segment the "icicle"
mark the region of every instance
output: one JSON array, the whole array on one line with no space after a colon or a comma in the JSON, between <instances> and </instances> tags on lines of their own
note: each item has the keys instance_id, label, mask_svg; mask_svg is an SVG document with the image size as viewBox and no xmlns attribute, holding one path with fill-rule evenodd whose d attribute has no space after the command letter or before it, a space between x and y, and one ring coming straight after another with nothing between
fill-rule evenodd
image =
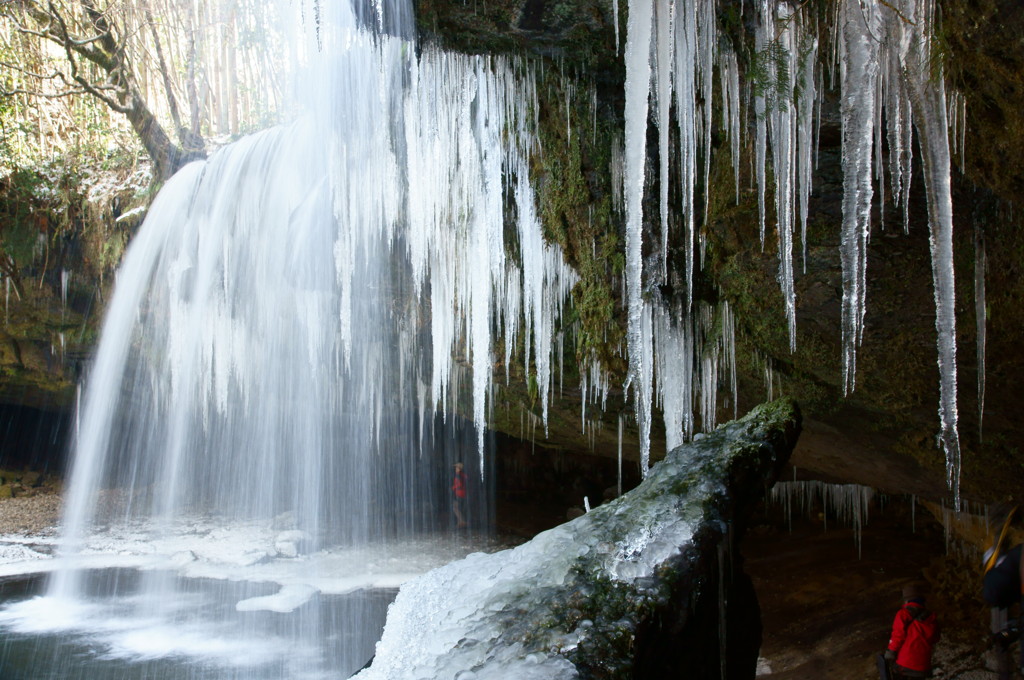
<instances>
[{"instance_id":1,"label":"icicle","mask_svg":"<svg viewBox=\"0 0 1024 680\"><path fill-rule=\"evenodd\" d=\"M585 372L581 376L581 427L583 432L586 433L586 407L588 394L587 393L587 376Z\"/></svg>"},{"instance_id":2,"label":"icicle","mask_svg":"<svg viewBox=\"0 0 1024 680\"><path fill-rule=\"evenodd\" d=\"M504 297L505 305L503 317L504 321L504 359L506 384L510 384L510 367L518 333L518 325L522 309L522 295L525 288L521 271L516 265L510 263Z\"/></svg>"},{"instance_id":3,"label":"icicle","mask_svg":"<svg viewBox=\"0 0 1024 680\"><path fill-rule=\"evenodd\" d=\"M66 269L61 269L61 294L62 310L66 310L67 303L68 291L70 279L70 272Z\"/></svg>"},{"instance_id":4,"label":"icicle","mask_svg":"<svg viewBox=\"0 0 1024 680\"><path fill-rule=\"evenodd\" d=\"M698 22L697 74L702 83L701 91L704 115L702 130L704 145L704 171L703 175L704 199L704 222L707 222L710 199L709 183L711 162L713 82L713 64L716 46L718 42L716 12L717 0L696 0ZM692 287L692 278L687 283Z\"/></svg>"},{"instance_id":5,"label":"icicle","mask_svg":"<svg viewBox=\"0 0 1024 680\"><path fill-rule=\"evenodd\" d=\"M986 342L987 315L985 286L987 259L983 229L979 223L975 222L974 234L975 260L974 276L977 356L978 424L978 430L979 442L982 441L982 427L984 412L985 390Z\"/></svg>"},{"instance_id":6,"label":"icicle","mask_svg":"<svg viewBox=\"0 0 1024 680\"><path fill-rule=\"evenodd\" d=\"M800 91L797 103L797 177L801 240L802 270L806 274L807 246L807 228L809 196L812 190L813 160L817 151L817 144L813 126L815 107L820 99L815 88L818 39L813 36L807 35L801 39L808 44L801 46L800 77Z\"/></svg>"},{"instance_id":7,"label":"icicle","mask_svg":"<svg viewBox=\"0 0 1024 680\"><path fill-rule=\"evenodd\" d=\"M669 159L670 155L669 142L672 80L672 44L671 40L673 0L657 0L655 17L656 37L656 106L658 127L659 159L659 198L661 235L660 252L660 274L662 282L667 280L669 217L668 203L669 187Z\"/></svg>"},{"instance_id":8,"label":"icicle","mask_svg":"<svg viewBox=\"0 0 1024 680\"><path fill-rule=\"evenodd\" d=\"M951 179L951 161L944 81L943 76L932 78L930 44L934 14L933 0L917 0L914 30L906 60L906 71L914 113L914 122L919 135L928 210L934 293L936 308L936 322L940 384L940 435L946 459L947 478L956 510L960 505L960 449L958 429L957 394L955 294Z\"/></svg>"},{"instance_id":9,"label":"icicle","mask_svg":"<svg viewBox=\"0 0 1024 680\"><path fill-rule=\"evenodd\" d=\"M768 114L768 130L770 134L775 186L776 219L779 248L779 269L778 278L782 292L789 333L790 352L796 351L796 315L792 260L794 172L796 117L793 103L789 99L795 88L794 64L789 63L790 55L798 54L799 36L799 23L791 18L789 5L778 4L779 19L785 27L776 38L778 50L786 60L786 64L776 65L773 53L775 49L769 49L769 78L778 81L778 95ZM765 30L774 30L774 20L764 19Z\"/></svg>"},{"instance_id":10,"label":"icicle","mask_svg":"<svg viewBox=\"0 0 1024 680\"><path fill-rule=\"evenodd\" d=\"M860 559L862 548L862 528L867 524L870 504L875 492L871 487L851 484L831 484L815 480L793 481L776 483L771 492L771 501L784 504L791 532L792 496L796 495L800 498L802 511L809 516L815 503L820 501L825 519L824 530L827 531L827 517L830 512L835 514L839 520L852 528Z\"/></svg>"},{"instance_id":11,"label":"icicle","mask_svg":"<svg viewBox=\"0 0 1024 680\"><path fill-rule=\"evenodd\" d=\"M814 145L814 169L818 168L820 145L821 111L821 104L824 97L817 95L815 105L815 122ZM819 71L817 82L817 91L820 93L824 91L824 75Z\"/></svg>"},{"instance_id":12,"label":"icicle","mask_svg":"<svg viewBox=\"0 0 1024 680\"><path fill-rule=\"evenodd\" d=\"M768 106L763 93L758 93L754 95L755 135L754 173L758 196L759 233L762 251L765 245L766 217L765 200L766 178L767 144L768 138L767 120ZM769 49L769 40L774 37L774 12L768 11L762 13L762 20L755 34L755 49L759 59L770 62ZM769 63L764 65L766 73L771 67ZM770 81L771 75L766 76ZM769 9L766 3L765 9Z\"/></svg>"},{"instance_id":13,"label":"icicle","mask_svg":"<svg viewBox=\"0 0 1024 680\"><path fill-rule=\"evenodd\" d=\"M586 513L589 513L591 509L588 496L584 496L583 499L584 508Z\"/></svg>"},{"instance_id":14,"label":"icicle","mask_svg":"<svg viewBox=\"0 0 1024 680\"><path fill-rule=\"evenodd\" d=\"M702 354L701 379L701 422L703 431L712 431L717 425L716 409L717 405L718 359L719 354L717 345L713 345Z\"/></svg>"},{"instance_id":15,"label":"icicle","mask_svg":"<svg viewBox=\"0 0 1024 680\"><path fill-rule=\"evenodd\" d=\"M557 336L557 340L556 342L559 367L559 396L562 397L564 390L564 333L559 332Z\"/></svg>"},{"instance_id":16,"label":"icicle","mask_svg":"<svg viewBox=\"0 0 1024 680\"><path fill-rule=\"evenodd\" d=\"M617 497L621 496L623 491L622 484L622 465L623 461L622 450L622 446L624 423L624 416L621 412L618 416L618 436L617 459Z\"/></svg>"},{"instance_id":17,"label":"icicle","mask_svg":"<svg viewBox=\"0 0 1024 680\"><path fill-rule=\"evenodd\" d=\"M613 18L615 38L615 46L616 54L618 54L620 46L619 29L619 0L613 0Z\"/></svg>"},{"instance_id":18,"label":"icicle","mask_svg":"<svg viewBox=\"0 0 1024 680\"><path fill-rule=\"evenodd\" d=\"M651 398L650 367L650 334L644 331L650 328L650 310L646 306L642 297L642 248L644 176L648 101L651 68L649 59L651 42L652 12L650 3L645 0L631 0L629 4L628 26L626 47L625 162L627 324L627 337L629 357L629 377L626 384L632 384L638 423L642 472L646 476L650 443L650 402Z\"/></svg>"},{"instance_id":19,"label":"icicle","mask_svg":"<svg viewBox=\"0 0 1024 680\"><path fill-rule=\"evenodd\" d=\"M841 52L840 75L842 92L841 111L843 124L842 151L844 181L843 220L840 250L843 274L842 329L842 357L844 394L854 390L856 370L856 350L861 341L864 315L867 246L870 229L870 213L873 194L872 179L872 152L878 70L878 48L879 22L875 5L863 5L857 0L844 0L840 7Z\"/></svg>"},{"instance_id":20,"label":"icicle","mask_svg":"<svg viewBox=\"0 0 1024 680\"><path fill-rule=\"evenodd\" d=\"M909 227L908 195L911 169L911 136L912 124L907 90L900 63L900 56L897 50L890 50L886 60L886 68L883 74L885 89L884 95L890 161L889 168L893 205L903 205L903 226L905 234ZM897 33L889 38L891 42L899 43L899 32L903 28L890 23L890 29Z\"/></svg>"},{"instance_id":21,"label":"icicle","mask_svg":"<svg viewBox=\"0 0 1024 680\"><path fill-rule=\"evenodd\" d=\"M682 334L674 328L668 314L663 310L658 309L654 321L654 338L658 388L657 393L663 411L666 451L671 451L684 442L687 435L683 425L683 414L689 412L691 404L687 403L688 391L684 376L685 364L690 355L684 352L682 344Z\"/></svg>"},{"instance_id":22,"label":"icicle","mask_svg":"<svg viewBox=\"0 0 1024 680\"><path fill-rule=\"evenodd\" d=\"M686 311L690 310L693 297L695 225L694 206L698 138L697 133L698 120L696 102L696 87L698 52L698 18L693 0L676 2L675 8L674 31L675 35L673 80L675 92L676 114L678 127L681 201L686 297Z\"/></svg>"},{"instance_id":23,"label":"icicle","mask_svg":"<svg viewBox=\"0 0 1024 680\"><path fill-rule=\"evenodd\" d=\"M961 120L961 126L959 126L959 163L962 169L967 166L967 97L957 91L956 95L959 106L959 120Z\"/></svg>"},{"instance_id":24,"label":"icicle","mask_svg":"<svg viewBox=\"0 0 1024 680\"><path fill-rule=\"evenodd\" d=\"M735 330L735 319L727 300L722 302L723 332L726 349L727 368L730 376L730 385L733 408L733 419L738 418L738 385L736 357Z\"/></svg>"},{"instance_id":25,"label":"icicle","mask_svg":"<svg viewBox=\"0 0 1024 680\"><path fill-rule=\"evenodd\" d=\"M722 115L723 128L727 131L730 147L735 186L736 204L740 204L740 151L741 141L739 69L736 55L730 46L724 45L719 56L722 99Z\"/></svg>"},{"instance_id":26,"label":"icicle","mask_svg":"<svg viewBox=\"0 0 1024 680\"><path fill-rule=\"evenodd\" d=\"M653 345L653 310L651 305L644 302L640 324L640 343L639 352L640 358L637 394L643 395L643 399L638 399L638 427L641 435L640 464L645 479L650 467L650 434L652 415L651 403L652 399L654 366Z\"/></svg>"}]
</instances>

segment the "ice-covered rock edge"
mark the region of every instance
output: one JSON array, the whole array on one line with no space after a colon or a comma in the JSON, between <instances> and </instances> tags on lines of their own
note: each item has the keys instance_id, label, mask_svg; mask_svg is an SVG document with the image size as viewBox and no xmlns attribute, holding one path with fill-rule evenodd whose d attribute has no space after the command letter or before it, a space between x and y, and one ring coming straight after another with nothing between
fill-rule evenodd
<instances>
[{"instance_id":1,"label":"ice-covered rock edge","mask_svg":"<svg viewBox=\"0 0 1024 680\"><path fill-rule=\"evenodd\" d=\"M494 554L474 554L405 583L392 606L372 665L356 676L361 680L395 679L588 678L599 668L601 677L631 677L639 671L652 672L685 659L693 677L703 677L693 661L718 677L726 632L717 633L736 573L726 554L734 521L741 525L745 512L787 461L800 431L800 413L794 402L779 401L764 405L695 442L674 449L637 488L579 518L542 533L526 544Z\"/></svg>"}]
</instances>

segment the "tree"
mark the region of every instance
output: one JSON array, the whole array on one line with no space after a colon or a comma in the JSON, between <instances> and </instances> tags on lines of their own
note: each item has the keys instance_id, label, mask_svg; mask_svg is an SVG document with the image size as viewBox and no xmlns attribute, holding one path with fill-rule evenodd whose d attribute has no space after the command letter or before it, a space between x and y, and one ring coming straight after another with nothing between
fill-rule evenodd
<instances>
[{"instance_id":1,"label":"tree","mask_svg":"<svg viewBox=\"0 0 1024 680\"><path fill-rule=\"evenodd\" d=\"M88 94L102 102L112 110L125 116L154 164L154 174L158 180L166 179L185 163L205 156L205 144L200 132L200 102L191 102L192 119L187 126L183 124L161 43L148 5L141 5L144 24L129 27L126 21L119 21L113 5L105 9L99 8L94 0L76 0L69 2L26 0L9 0L0 4L0 13L21 35L37 37L58 48L63 57L63 65L54 67L50 72L33 72L18 64L6 63L7 68L19 71L30 86L5 89L5 95L26 94L49 98ZM148 26L151 34L175 131L173 139L148 104L133 63L129 42ZM52 84L50 88L41 87L46 80ZM189 93L197 97L195 88L189 88Z\"/></svg>"}]
</instances>

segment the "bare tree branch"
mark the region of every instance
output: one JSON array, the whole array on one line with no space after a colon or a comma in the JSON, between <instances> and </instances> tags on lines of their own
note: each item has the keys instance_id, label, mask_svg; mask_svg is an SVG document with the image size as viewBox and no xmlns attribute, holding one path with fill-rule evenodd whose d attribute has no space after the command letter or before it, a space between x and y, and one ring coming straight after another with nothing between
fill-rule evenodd
<instances>
[{"instance_id":1,"label":"bare tree branch","mask_svg":"<svg viewBox=\"0 0 1024 680\"><path fill-rule=\"evenodd\" d=\"M50 99L62 98L75 95L92 94L92 92L83 88L79 89L66 90L50 93L20 88L14 89L0 89L0 95L6 96L25 95Z\"/></svg>"},{"instance_id":2,"label":"bare tree branch","mask_svg":"<svg viewBox=\"0 0 1024 680\"><path fill-rule=\"evenodd\" d=\"M894 12L900 20L909 25L916 25L916 23L904 15L899 9L889 2L885 0L879 0L880 4L888 8Z\"/></svg>"},{"instance_id":3,"label":"bare tree branch","mask_svg":"<svg viewBox=\"0 0 1024 680\"><path fill-rule=\"evenodd\" d=\"M0 61L0 67L13 71L19 72L36 79L41 80L53 80L59 78L64 80L64 74L56 69L49 75L37 73L26 68L22 67L17 64L4 61Z\"/></svg>"},{"instance_id":4,"label":"bare tree branch","mask_svg":"<svg viewBox=\"0 0 1024 680\"><path fill-rule=\"evenodd\" d=\"M158 63L180 144L175 144L147 104L130 63L128 45L143 34L145 26L134 26L127 30L120 30L112 15L97 6L96 0L74 0L82 14L70 12L53 0L25 0L16 3L9 0L0 0L0 12L8 17L17 32L60 45L67 65L66 73L57 68L50 77L21 68L27 76L43 80L62 80L67 86L51 93L35 92L24 86L0 89L0 93L56 98L87 93L117 113L125 115L154 163L157 176L166 178L185 162L204 155L204 141L196 132L183 126L173 90L173 85L152 15L147 7L146 16L156 48ZM94 68L98 68L101 78L88 73Z\"/></svg>"},{"instance_id":5,"label":"bare tree branch","mask_svg":"<svg viewBox=\"0 0 1024 680\"><path fill-rule=\"evenodd\" d=\"M121 101L126 98L126 92L116 87L106 88L117 95L116 99L110 96L105 92L96 87L85 78L79 74L79 67L75 54L82 54L84 50L88 51L87 47L77 46L69 38L69 33L63 16L57 12L51 0L49 4L52 18L57 22L60 38L66 54L70 69L71 78L90 94L104 102L115 111L126 115L130 113L130 107L126 107Z\"/></svg>"},{"instance_id":6,"label":"bare tree branch","mask_svg":"<svg viewBox=\"0 0 1024 680\"><path fill-rule=\"evenodd\" d=\"M147 2L145 6L145 16L151 32L155 47L160 72L163 78L165 90L171 115L175 125L176 129L181 129L182 125L177 102L164 55L161 42L151 10Z\"/></svg>"}]
</instances>

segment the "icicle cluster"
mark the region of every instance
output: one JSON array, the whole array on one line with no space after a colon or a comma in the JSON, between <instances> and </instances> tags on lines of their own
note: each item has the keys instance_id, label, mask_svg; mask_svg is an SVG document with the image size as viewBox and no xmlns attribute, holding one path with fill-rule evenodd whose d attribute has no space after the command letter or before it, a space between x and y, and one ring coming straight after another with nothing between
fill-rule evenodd
<instances>
[{"instance_id":1,"label":"icicle cluster","mask_svg":"<svg viewBox=\"0 0 1024 680\"><path fill-rule=\"evenodd\" d=\"M760 21L755 36L757 82L753 101L756 118L755 157L761 240L764 247L766 212L765 205L767 148L771 148L779 261L778 279L782 293L789 334L790 351L796 350L796 299L794 286L793 241L796 220L799 215L802 243L806 245L806 224L815 149L814 116L816 99L815 70L817 59L817 38L804 27L802 16L787 3L765 0L760 7Z\"/></svg>"},{"instance_id":2,"label":"icicle cluster","mask_svg":"<svg viewBox=\"0 0 1024 680\"><path fill-rule=\"evenodd\" d=\"M671 450L689 440L698 432L696 414L699 410L701 430L710 431L717 426L718 387L722 373L728 373L734 404L736 399L736 382L734 320L729 306L724 303L718 307L697 303L694 314L684 317L680 313L674 316L686 319L682 324L677 323L668 311L660 308L655 312L654 333L657 397L663 412L667 450Z\"/></svg>"},{"instance_id":3,"label":"icicle cluster","mask_svg":"<svg viewBox=\"0 0 1024 680\"><path fill-rule=\"evenodd\" d=\"M844 193L840 251L843 271L842 340L843 385L846 392L855 388L857 350L863 338L866 296L866 271L875 181L884 193L886 168L894 202L902 206L904 230L910 227L907 203L912 165L912 129L918 129L928 201L938 337L941 437L953 497L959 498L959 440L957 432L954 304L949 135L963 143L963 99L946 96L942 75L935 72L930 46L935 0L900 0L883 3L839 0L833 41L840 80ZM691 315L695 254L702 251L694 205L701 170L706 187L709 169L713 66L718 63L723 125L730 143L738 191L741 118L738 62L728 42L715 34L715 0L631 0L625 53L626 79L624 187L626 219L626 263L625 296L628 310L629 374L626 386L632 386L643 457L649 449L650 414L653 395L652 329L660 327L658 305L645 292L670 276L668 238L674 213L678 215L686 297L685 317ZM779 252L779 278L792 351L796 342L796 302L793 259L794 233L798 222L806 261L806 231L822 89L818 63L817 25L807 21L802 5L780 0L761 0L756 8L755 51L750 78L755 129L753 174L757 189L762 246L766 238L768 165L770 157ZM656 271L644 273L643 260L645 161L649 102L653 104L658 135L659 223ZM678 162L681 204L677 210L668 207L672 157ZM670 108L678 123L678 147L669 148ZM883 135L889 147L888 169L882 163ZM679 430L684 416L670 416L672 430Z\"/></svg>"},{"instance_id":4,"label":"icicle cluster","mask_svg":"<svg viewBox=\"0 0 1024 680\"><path fill-rule=\"evenodd\" d=\"M771 499L773 503L782 504L787 518L787 522L791 522L795 500L800 511L806 515L817 503L822 507L826 531L829 513L835 515L840 521L853 529L859 557L861 552L861 529L867 524L870 506L875 493L871 487L853 484L831 484L817 480L803 481L777 482L771 490Z\"/></svg>"},{"instance_id":5,"label":"icicle cluster","mask_svg":"<svg viewBox=\"0 0 1024 680\"><path fill-rule=\"evenodd\" d=\"M959 502L960 455L956 393L955 296L952 239L951 157L946 94L942 72L936 73L931 48L935 10L934 0L902 0L891 3L862 3L857 0L843 0L839 9L840 74L842 95L844 195L842 254L844 286L843 317L843 352L844 388L854 389L857 348L862 338L865 309L866 259L870 227L873 169L881 175L881 141L884 117L890 148L890 176L894 198L903 203L905 229L908 222L906 207L911 166L911 124L917 130L927 197L935 304L940 386L940 437L946 458L948 482L957 506Z\"/></svg>"},{"instance_id":6,"label":"icicle cluster","mask_svg":"<svg viewBox=\"0 0 1024 680\"><path fill-rule=\"evenodd\" d=\"M523 361L528 373L534 363L546 430L555 326L577 277L565 262L559 247L545 243L536 209L536 197L529 181L528 160L536 136L531 121L537 93L530 73L507 62L427 50L419 60L405 105L406 135L409 169L410 228L405 238L417 290L429 290L434 341L431 394L433 403L444 404L452 362L463 340L473 367L473 411L482 443L492 362L492 315L503 324L506 367L511 362L521 318L525 324ZM506 262L503 233L504 187L511 182L516 209L520 263ZM465 338L459 336L465 318Z\"/></svg>"},{"instance_id":7,"label":"icicle cluster","mask_svg":"<svg viewBox=\"0 0 1024 680\"><path fill-rule=\"evenodd\" d=\"M646 157L646 130L652 81L659 134L660 222L659 267L657 281L665 281L668 274L668 244L670 228L669 190L670 174L670 111L675 107L678 129L679 147L676 152L682 201L680 208L685 265L686 317L691 313L697 248L695 195L700 176L706 185L710 164L713 76L713 62L716 51L716 4L714 0L658 0L654 3L630 0L626 48L626 118L624 178L626 217L626 287L629 370L627 385L633 388L636 415L640 436L641 466L646 471L650 453L651 403L654 396L654 332L656 316L663 314L654 302L644 299L643 246L643 204ZM680 430L690 411L670 415L673 429ZM729 126L738 145L738 132L730 121ZM738 101L738 87L728 93ZM682 405L674 395L668 400L674 405ZM654 57L653 79L651 53Z\"/></svg>"}]
</instances>

